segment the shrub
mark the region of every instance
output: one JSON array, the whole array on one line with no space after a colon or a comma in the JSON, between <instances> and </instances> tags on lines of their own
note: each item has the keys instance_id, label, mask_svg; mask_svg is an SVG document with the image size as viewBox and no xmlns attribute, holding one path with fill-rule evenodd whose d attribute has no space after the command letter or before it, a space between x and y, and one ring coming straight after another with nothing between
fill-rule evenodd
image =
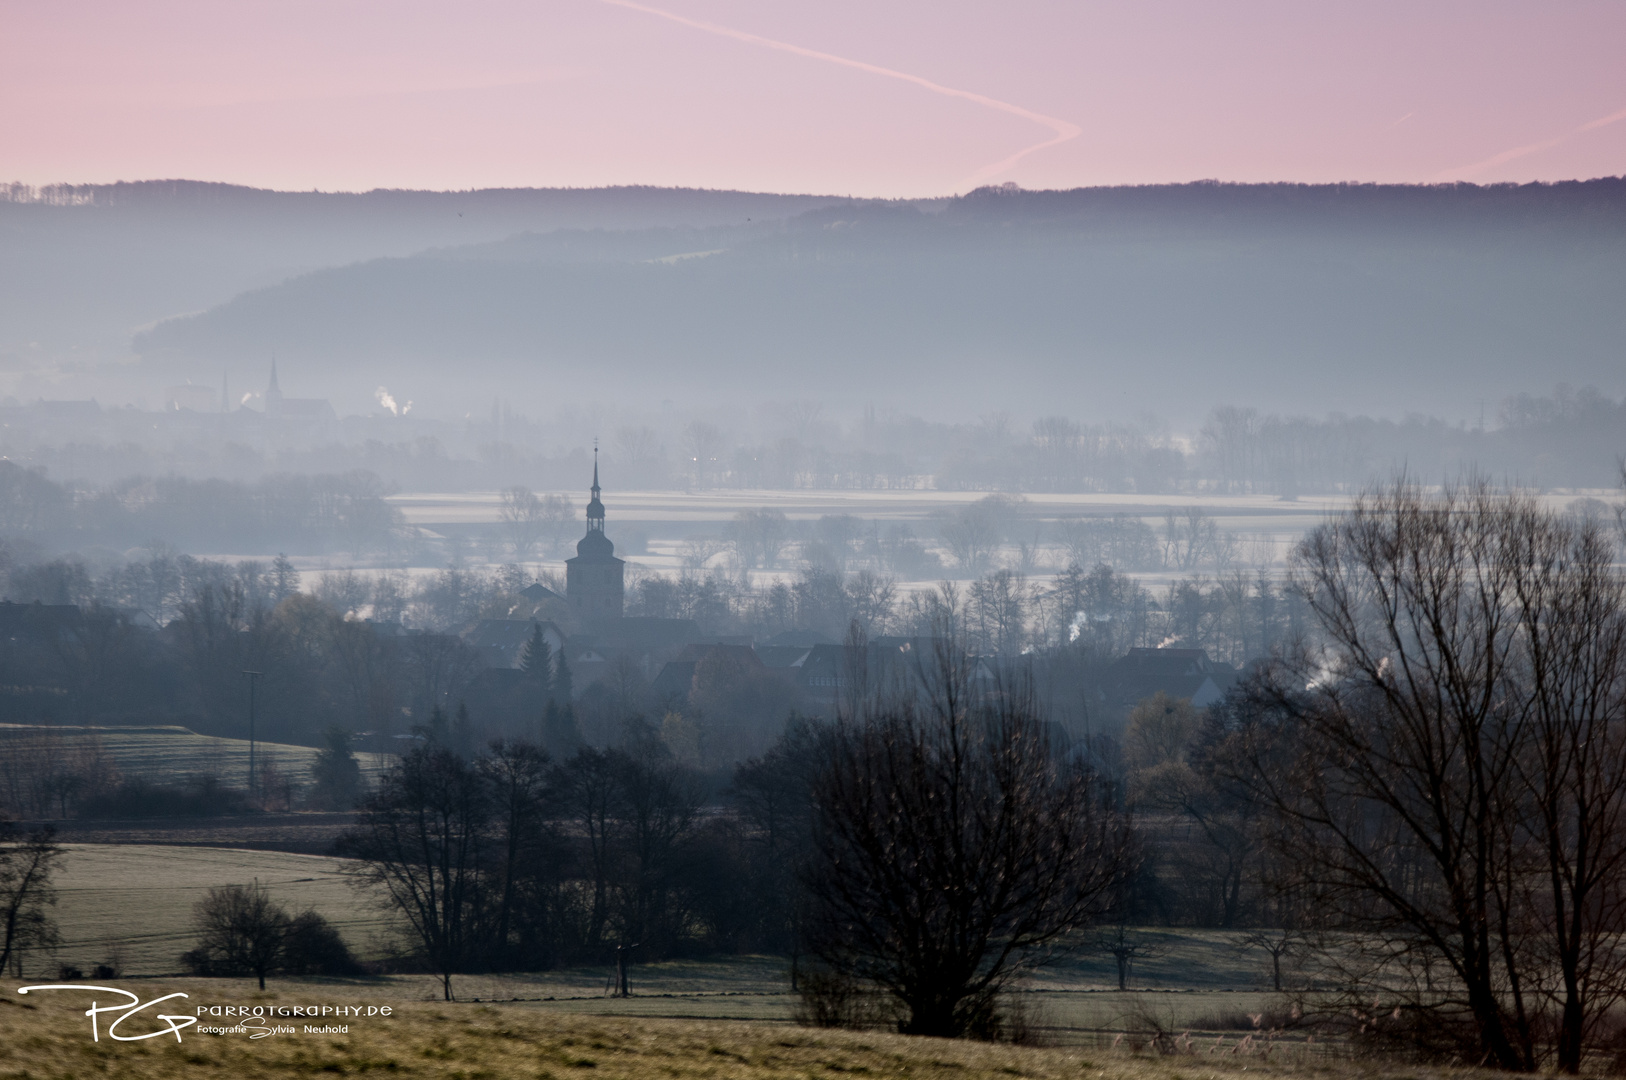
<instances>
[{"instance_id":1,"label":"shrub","mask_svg":"<svg viewBox=\"0 0 1626 1080\"><path fill-rule=\"evenodd\" d=\"M130 819L134 818L227 816L248 812L249 806L243 792L225 786L218 777L207 775L191 779L183 785L165 785L138 778L127 779L104 794L87 799L80 804L79 815L84 818Z\"/></svg>"},{"instance_id":2,"label":"shrub","mask_svg":"<svg viewBox=\"0 0 1626 1080\"><path fill-rule=\"evenodd\" d=\"M308 910L292 918L285 933L279 972L291 975L358 975L361 969L337 929L315 910Z\"/></svg>"},{"instance_id":3,"label":"shrub","mask_svg":"<svg viewBox=\"0 0 1626 1080\"><path fill-rule=\"evenodd\" d=\"M882 992L843 973L826 969L818 969L800 975L797 988L801 1000L794 1013L795 1022L807 1027L862 1029L889 1026L897 1021L896 1009Z\"/></svg>"}]
</instances>

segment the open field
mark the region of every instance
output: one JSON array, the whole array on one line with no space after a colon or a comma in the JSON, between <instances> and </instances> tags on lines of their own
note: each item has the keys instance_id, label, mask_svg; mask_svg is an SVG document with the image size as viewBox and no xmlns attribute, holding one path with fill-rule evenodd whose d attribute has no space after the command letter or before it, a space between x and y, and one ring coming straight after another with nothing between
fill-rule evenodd
<instances>
[{"instance_id":1,"label":"open field","mask_svg":"<svg viewBox=\"0 0 1626 1080\"><path fill-rule=\"evenodd\" d=\"M939 529L934 516L957 509L984 497L986 492L930 491L719 490L702 492L611 492L607 497L610 538L638 531L648 538L648 553L629 556L647 570L670 573L681 569L680 544L694 535L722 536L736 512L762 508L780 510L794 526L828 515L848 514L879 525L906 524L931 548ZM1042 542L1055 544L1054 530L1043 523L1083 516L1135 515L1160 529L1166 511L1197 505L1213 516L1219 527L1244 539L1250 560L1268 564L1279 560L1302 533L1348 503L1343 497L1308 497L1289 502L1270 496L1129 495L1119 494L1037 494L1027 496L1022 518L1036 524ZM405 494L389 497L410 524L439 535L474 535L498 524L499 493L472 492L456 494ZM562 570L563 551L542 565ZM956 576L945 549L937 548L951 576ZM1066 560L1058 548L1047 553L1051 562ZM577 539L578 529L567 529L569 546ZM774 577L772 572L762 571L752 577Z\"/></svg>"},{"instance_id":2,"label":"open field","mask_svg":"<svg viewBox=\"0 0 1626 1080\"><path fill-rule=\"evenodd\" d=\"M734 956L635 965L630 999L610 998L612 958L599 965L534 973L454 976L455 1003L441 1004L439 979L428 975L271 979L263 995L250 979L203 979L176 975L176 956L191 945L190 906L211 886L257 879L291 908L316 907L364 954L376 949L391 921L347 885L338 859L262 852L135 845L71 845L60 879L63 946L55 958L34 957L25 983L55 982L58 959L88 970L120 943L125 971L119 978L88 981L122 987L146 1000L169 993L189 994L178 1013L213 1003L389 1006L393 1014L353 1020L343 1035L305 1033L303 1024L265 1039L194 1032L184 1042L90 1043L78 994L52 991L19 1002L12 982L0 986L0 1076L75 1077L91 1072L136 1077L186 1076L197 1070L229 1069L240 1077L381 1070L412 1076L571 1076L570 1069L631 1078L818 1076L846 1072L893 1076L1077 1076L1087 1068L1100 1077L1197 1080L1181 1066L1199 1066L1211 1080L1242 1068L1271 1075L1390 1075L1382 1067L1346 1061L1340 1048L1289 1036L1253 1040L1249 1015L1268 1011L1275 997L1261 988L1259 959L1238 948L1234 933L1166 930L1135 931L1152 953L1139 962L1129 992L1118 991L1111 959L1088 949L1029 978L1018 990L1027 1025L1048 1049L1027 1049L809 1030L791 1026L797 1011L784 957ZM1124 1048L1143 1047L1152 1028L1191 1033L1184 1057L1137 1057Z\"/></svg>"},{"instance_id":3,"label":"open field","mask_svg":"<svg viewBox=\"0 0 1626 1080\"><path fill-rule=\"evenodd\" d=\"M1488 1073L1364 1062L1281 1044L1234 1053L1235 1041L1197 1044L1193 1053L1160 1058L1126 1049L1134 1041L1103 1037L1098 1045L1027 1047L906 1037L887 1033L813 1030L780 1023L577 1015L550 1003L397 1003L388 1015L316 1022L348 1029L338 1033L308 1033L301 1017L270 1021L290 1029L252 1040L244 1029L220 1035L189 1029L178 1043L172 1035L140 1042L92 1041L84 1010L91 998L83 991L35 991L24 1000L13 981L0 984L0 1077L62 1078L107 1075L155 1080L203 1075L255 1078L382 1072L391 1075L433 1078L520 1077L554 1080L586 1075L634 1080L806 1080L851 1075L939 1080L1078 1080L1169 1080L1317 1076L1459 1080ZM166 980L125 984L145 1000L177 991L191 995L163 1005L175 1014L194 1015L198 1006L376 1006L381 1001L365 986L310 983L258 993L248 984L229 986L224 981ZM123 1034L163 1029L132 1021ZM226 1027L229 1022L206 1015L198 1027Z\"/></svg>"},{"instance_id":4,"label":"open field","mask_svg":"<svg viewBox=\"0 0 1626 1080\"><path fill-rule=\"evenodd\" d=\"M287 852L305 855L328 855L339 836L353 826L358 816L352 812L299 812L246 814L239 816L119 819L68 819L53 822L59 842L89 845L121 845L196 846L239 849L262 852Z\"/></svg>"},{"instance_id":5,"label":"open field","mask_svg":"<svg viewBox=\"0 0 1626 1080\"><path fill-rule=\"evenodd\" d=\"M698 536L722 537L739 511L766 508L784 512L793 530L826 515L850 515L880 525L907 524L924 544L944 559L943 577L963 577L938 539L938 516L986 497L983 491L895 490L797 490L617 491L612 488L605 495L611 540L637 534L647 539L644 553L618 552L644 570L670 575L683 569L682 543ZM1141 518L1161 535L1166 512L1197 506L1238 540L1239 566L1278 567L1303 534L1350 504L1348 496L1303 496L1289 500L1269 495L1028 493L1005 556L1014 557L1016 540L1040 539L1039 576L1064 567L1067 560L1055 524L1068 519L1126 514ZM434 536L459 536L481 551L499 523L499 492L434 493L418 492L387 497L409 523ZM581 529L573 524L564 530L564 546L531 565L563 573L563 558L572 553ZM1612 492L1578 491L1544 492L1539 498L1550 510L1561 511L1580 498L1611 497ZM755 584L791 575L792 570L754 570L749 575ZM1156 584L1182 575L1172 572L1135 572L1145 584ZM295 559L301 569L320 572L328 566L324 559ZM564 492L583 506L584 492ZM727 556L719 553L711 564L722 565ZM424 573L439 565L408 568ZM494 563L504 559L490 551Z\"/></svg>"},{"instance_id":6,"label":"open field","mask_svg":"<svg viewBox=\"0 0 1626 1080\"><path fill-rule=\"evenodd\" d=\"M247 787L250 742L244 739L199 735L180 725L125 726L25 725L0 723L0 747L28 743L47 749L58 746L73 754L94 746L110 759L121 775L165 782L211 774L231 787ZM273 764L285 778L305 783L319 751L308 747L259 741L253 744L257 769ZM360 754L357 758L369 783L383 770L376 754Z\"/></svg>"},{"instance_id":7,"label":"open field","mask_svg":"<svg viewBox=\"0 0 1626 1080\"><path fill-rule=\"evenodd\" d=\"M291 910L315 909L336 925L360 957L379 956L395 921L349 884L338 858L225 848L71 843L56 881L60 897L55 913L64 940L55 957L27 957L24 973L37 978L54 972L58 961L87 970L107 959L117 942L123 972L132 977L167 976L180 970L179 955L192 946L191 908L212 887L258 881ZM1262 989L1260 957L1237 948L1235 934L1216 931L1142 930L1135 935L1154 948L1134 967L1129 994L1118 993L1112 958L1087 949L1039 972L1024 985L1030 1001L1048 1024L1069 1028L1104 1029L1120 1025L1127 1011L1154 1007L1169 1025L1189 1023L1204 1015L1258 1010ZM637 965L632 972L633 999L605 998L614 958L607 954L602 965L524 974L456 976L456 991L462 998L551 1000L569 1011L747 1019L787 1019L795 1006L783 957L735 956ZM374 992L402 1000L419 1000L439 994L433 980L413 975L368 981Z\"/></svg>"},{"instance_id":8,"label":"open field","mask_svg":"<svg viewBox=\"0 0 1626 1080\"><path fill-rule=\"evenodd\" d=\"M792 521L810 521L824 515L851 514L866 520L927 524L934 515L973 503L988 494L980 491L893 490L715 490L699 492L606 491L605 502L615 520L646 527L705 528L725 523L742 510L765 508L780 510ZM1026 495L1025 516L1046 520L1072 517L1126 513L1157 520L1168 510L1197 504L1219 520L1224 528L1244 528L1251 523L1269 523L1279 528L1300 529L1348 503L1342 496L1315 496L1286 501L1274 496L1231 496L1176 494L1043 494ZM414 493L391 496L387 500L401 511L410 525L496 524L501 503L498 492ZM585 493L565 492L583 503Z\"/></svg>"},{"instance_id":9,"label":"open field","mask_svg":"<svg viewBox=\"0 0 1626 1080\"><path fill-rule=\"evenodd\" d=\"M60 897L54 914L64 939L57 958L87 971L107 958L116 943L122 951L121 966L130 975L153 975L180 971L179 955L196 944L190 925L192 907L212 887L258 881L294 912L311 906L334 923L358 952L367 956L375 939L390 925L385 915L355 893L339 870L340 860L320 856L200 847L68 844L61 870L54 879ZM56 970L44 957L29 957L23 974L36 976Z\"/></svg>"}]
</instances>

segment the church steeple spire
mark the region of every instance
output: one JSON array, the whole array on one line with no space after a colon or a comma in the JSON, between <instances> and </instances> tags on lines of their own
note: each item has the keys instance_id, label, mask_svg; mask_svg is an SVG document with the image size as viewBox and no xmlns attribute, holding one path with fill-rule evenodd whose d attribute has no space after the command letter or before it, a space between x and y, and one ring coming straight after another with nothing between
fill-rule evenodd
<instances>
[{"instance_id":1,"label":"church steeple spire","mask_svg":"<svg viewBox=\"0 0 1626 1080\"><path fill-rule=\"evenodd\" d=\"M595 442L593 480L591 491L591 499L586 509L587 527L589 534L596 531L602 533L604 528L605 510L600 498L601 491L598 472L598 449Z\"/></svg>"},{"instance_id":2,"label":"church steeple spire","mask_svg":"<svg viewBox=\"0 0 1626 1080\"><path fill-rule=\"evenodd\" d=\"M600 497L596 442L591 499L586 509L587 527L585 535L577 544L577 556L566 561L566 599L573 614L585 625L599 625L622 618L624 605L624 561L614 556L614 545L604 532L605 509Z\"/></svg>"},{"instance_id":3,"label":"church steeple spire","mask_svg":"<svg viewBox=\"0 0 1626 1080\"><path fill-rule=\"evenodd\" d=\"M283 396L279 385L275 355L273 357L268 387L264 399L264 410L267 416L279 415L282 407Z\"/></svg>"}]
</instances>

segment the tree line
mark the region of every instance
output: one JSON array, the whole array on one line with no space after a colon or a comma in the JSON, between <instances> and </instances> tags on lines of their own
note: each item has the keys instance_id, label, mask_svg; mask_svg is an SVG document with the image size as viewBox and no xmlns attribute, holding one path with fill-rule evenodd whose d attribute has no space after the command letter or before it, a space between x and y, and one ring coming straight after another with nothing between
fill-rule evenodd
<instances>
[{"instance_id":1,"label":"tree line","mask_svg":"<svg viewBox=\"0 0 1626 1080\"><path fill-rule=\"evenodd\" d=\"M677 763L655 735L647 731L619 748L582 747L558 761L533 743L504 740L471 757L435 739L408 752L361 806L359 826L340 841L339 852L355 860L353 873L378 890L409 929L413 958L440 977L450 999L453 974L470 971L535 970L572 962L601 962L614 947L639 947L641 959L769 946L771 931L751 904L749 841L737 819L702 813L713 795L700 775Z\"/></svg>"},{"instance_id":2,"label":"tree line","mask_svg":"<svg viewBox=\"0 0 1626 1080\"><path fill-rule=\"evenodd\" d=\"M1089 765L1049 744L1029 687L987 695L973 690L969 653L941 635L933 655L861 693L857 710L826 721L793 721L768 753L739 765L729 782L727 813L705 813L715 794L649 730L632 730L616 749L584 747L557 763L531 743L498 742L471 758L435 741L409 752L362 807L359 824L339 844L358 879L374 888L409 928L416 960L440 976L448 1000L458 972L525 969L595 961L636 949L639 962L704 951L772 951L792 957L793 983L825 1015L849 1015L857 998L879 996L902 1031L921 1034L997 1036L1011 983L1096 917L1129 863L1129 831L1109 788Z\"/></svg>"},{"instance_id":3,"label":"tree line","mask_svg":"<svg viewBox=\"0 0 1626 1080\"><path fill-rule=\"evenodd\" d=\"M364 553L398 548L406 539L401 514L384 500L389 490L377 476L361 469L342 474L273 474L248 482L169 475L156 477L129 476L102 487L86 489L48 479L43 469L28 469L10 460L0 460L0 539L45 550L97 545L125 549L133 538L197 550L336 552Z\"/></svg>"},{"instance_id":4,"label":"tree line","mask_svg":"<svg viewBox=\"0 0 1626 1080\"><path fill-rule=\"evenodd\" d=\"M1291 586L1309 610L1309 633L1282 645L1223 704L1201 716L1180 702L1150 701L1135 711L1121 744L1130 800L1149 839L1145 878L1183 879L1220 925L1247 926L1302 1023L1320 1024L1371 1046L1514 1071L1581 1071L1617 1050L1623 1033L1616 1014L1626 990L1626 685L1626 591L1612 525L1549 513L1532 497L1473 482L1432 494L1403 481L1362 496L1350 510L1310 533L1294 555Z\"/></svg>"},{"instance_id":5,"label":"tree line","mask_svg":"<svg viewBox=\"0 0 1626 1080\"><path fill-rule=\"evenodd\" d=\"M867 670L861 629L853 628L847 689L831 716L793 719L767 749L737 764L722 781L679 760L665 731L631 717L612 744L552 753L530 741L502 740L476 751L436 725L367 796L343 848L355 875L399 915L412 943L400 960L438 974L449 998L458 973L699 953L753 949L787 956L810 1023L892 1024L909 1033L1008 1036L1012 981L1057 956L1089 948L1132 964L1143 924L1182 923L1230 928L1267 963L1285 1022L1364 1047L1512 1071L1587 1071L1619 1050L1626 969L1626 594L1614 528L1475 481L1431 493L1403 480L1368 494L1308 535L1294 553L1290 583L1307 619L1211 709L1163 695L1141 701L1119 735L1058 741L1031 668L1011 667L990 684L944 611L910 664ZM38 866L50 847L48 836L8 841L5 867Z\"/></svg>"},{"instance_id":6,"label":"tree line","mask_svg":"<svg viewBox=\"0 0 1626 1080\"><path fill-rule=\"evenodd\" d=\"M1023 425L1002 414L960 424L867 413L846 424L827 417L817 402L800 401L758 410L763 435L738 439L712 418L694 418L660 429L636 423L618 426L604 446L606 464L626 489L809 489L995 491L1013 493L1250 493L1280 496L1350 493L1398 466L1444 476L1468 463L1536 486L1598 488L1612 484L1626 404L1595 389L1559 387L1549 396L1522 394L1486 404L1483 415L1458 422L1428 416L1385 417L1265 413L1243 402L1216 407L1185 439L1158 425L1098 424L1053 414ZM127 503L164 501L181 510L199 492L253 492L259 484L286 487L374 477L392 489L427 491L498 491L523 484L573 492L592 465L584 449L544 450L577 437L571 416L549 422L504 411L455 425L416 418L360 426L354 439L257 451L235 439L198 432L190 414L127 414L109 412L102 431L78 425L71 441L53 442L48 427L25 435L27 417L13 418L6 457L57 476L86 477ZM215 487L200 477L160 493L159 482L128 477L197 476L199 461L209 461L220 478L235 478L235 486ZM217 534L222 526L202 519L190 523L199 536ZM324 550L350 550L347 542L328 536ZM154 423L170 438L145 443ZM168 525L158 514L145 514L140 523ZM282 503L299 508L303 497L283 495ZM162 530L155 534L184 545L186 539ZM284 535L275 545L292 550L295 541Z\"/></svg>"},{"instance_id":7,"label":"tree line","mask_svg":"<svg viewBox=\"0 0 1626 1080\"><path fill-rule=\"evenodd\" d=\"M1215 709L1157 696L1137 706L1120 738L1060 747L1048 741L1031 684L978 685L964 676L967 655L951 623L938 623L932 674L852 671L853 689L833 719L791 726L771 749L734 770L733 811L704 826L752 853L730 880L763 891L749 899L759 946L788 953L799 967L808 1017L950 1035L998 1033L1009 979L1060 952L1092 947L1132 957L1134 924L1157 920L1159 877L1204 882L1210 922L1252 931L1244 940L1269 958L1274 985L1292 1002L1291 1021L1365 1045L1510 1070L1579 1072L1618 1043L1626 964L1626 589L1613 530L1476 482L1432 494L1404 481L1361 497L1351 510L1310 533L1294 554L1291 585L1309 613L1307 632L1281 644ZM683 925L716 933L728 920L645 860L691 823L675 765L646 731L641 764L623 764L620 811L602 814L595 751L582 753L558 771L501 764L511 746L472 766L425 747L375 799L350 849L397 900L466 897L466 909L413 922L446 982L478 930L543 924L512 917L514 837L547 835L572 847L579 879L567 890L577 926L604 926L599 942L672 949L650 914L684 908ZM577 797L572 813L537 811L553 830L524 830L476 806L474 781L429 781L428 775L488 778L488 806L516 807L500 793L552 789ZM596 859L618 827L627 846L621 878L604 877ZM433 865L405 852L435 850Z\"/></svg>"},{"instance_id":8,"label":"tree line","mask_svg":"<svg viewBox=\"0 0 1626 1080\"><path fill-rule=\"evenodd\" d=\"M383 753L437 712L454 721L462 711L475 745L494 737L529 738L559 753L576 737L611 745L626 720L640 718L686 746L698 737L708 748L703 767L725 769L771 742L787 710L813 710L784 679L736 665L708 665L684 704L656 693L655 671L619 661L585 684L551 655L547 685L528 677L499 695L475 691L492 660L460 634L483 618L554 621L571 631L568 611L556 600L529 600L519 592L535 579L516 565L489 571L450 568L415 580L393 573L330 572L310 582L285 559L223 563L160 551L98 573L75 559L12 565L7 576L12 599L45 601L0 610L14 624L0 638L0 688L15 719L33 723L178 723L205 734L246 735L249 671L254 671L258 735L270 741L320 745L330 728L366 735L362 749ZM1048 708L1067 726L1118 720L1082 705L1111 692L1111 664L1129 649L1174 641L1233 664L1264 654L1304 626L1303 606L1271 576L1244 573L1179 579L1155 593L1102 563L1087 571L1075 564L1046 582L1009 569L906 594L892 580L862 567L844 573L808 566L792 580L758 588L720 570L638 579L629 590L628 614L693 620L700 640L736 634L764 641L784 631L812 632L838 642L855 623L866 635L922 636L945 619L972 652L1030 669ZM84 799L107 778L98 758L76 752L55 757L47 787ZM11 794L29 814L42 815L52 798ZM44 783L32 767L19 774L32 788ZM570 716L548 715L549 702L569 706Z\"/></svg>"}]
</instances>

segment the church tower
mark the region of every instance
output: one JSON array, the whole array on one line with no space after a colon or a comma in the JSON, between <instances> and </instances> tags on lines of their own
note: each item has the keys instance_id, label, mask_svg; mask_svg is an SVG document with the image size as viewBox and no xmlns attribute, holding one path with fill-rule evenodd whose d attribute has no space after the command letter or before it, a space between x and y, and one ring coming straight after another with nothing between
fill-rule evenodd
<instances>
[{"instance_id":1,"label":"church tower","mask_svg":"<svg viewBox=\"0 0 1626 1080\"><path fill-rule=\"evenodd\" d=\"M577 556L566 561L566 600L570 611L584 624L599 623L622 618L624 601L624 561L614 556L614 545L604 534L605 511L600 496L596 446L591 499L586 510L586 533L577 546Z\"/></svg>"},{"instance_id":2,"label":"church tower","mask_svg":"<svg viewBox=\"0 0 1626 1080\"><path fill-rule=\"evenodd\" d=\"M268 388L264 398L264 411L267 416L276 416L282 414L283 396L278 381L276 362L273 357Z\"/></svg>"}]
</instances>

